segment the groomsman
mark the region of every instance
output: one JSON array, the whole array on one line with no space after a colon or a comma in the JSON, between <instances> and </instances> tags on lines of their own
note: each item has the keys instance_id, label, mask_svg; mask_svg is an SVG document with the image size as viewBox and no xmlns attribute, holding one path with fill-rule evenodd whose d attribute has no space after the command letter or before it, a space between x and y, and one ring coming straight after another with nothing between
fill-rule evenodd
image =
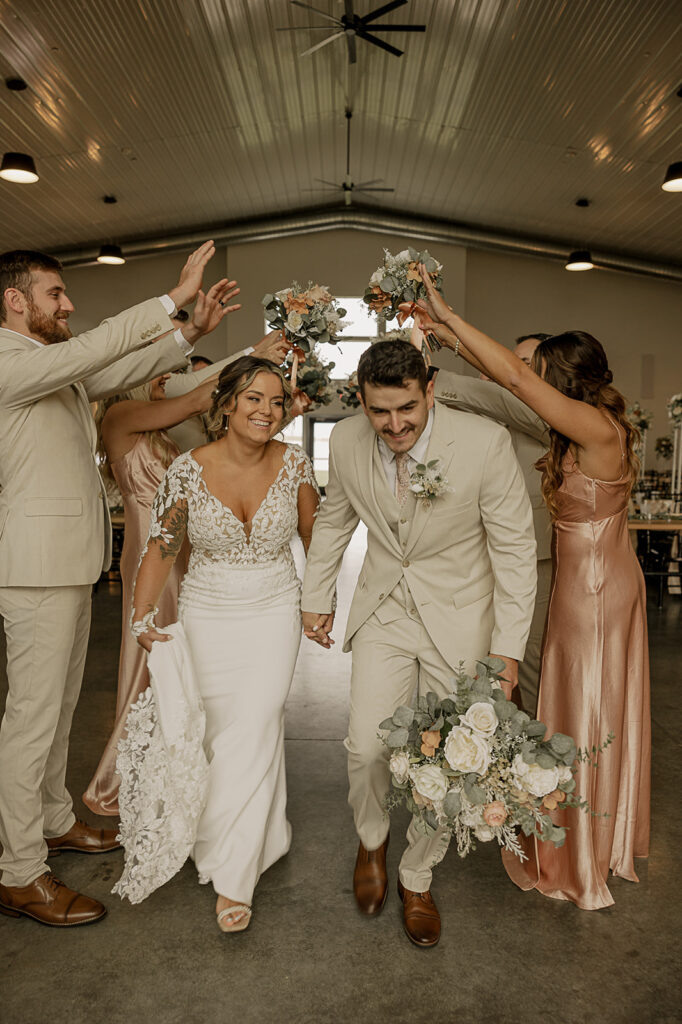
<instances>
[{"instance_id":1,"label":"groomsman","mask_svg":"<svg viewBox=\"0 0 682 1024\"><path fill-rule=\"evenodd\" d=\"M549 427L532 410L507 390L492 382L439 369L435 382L435 398L453 408L490 417L508 428L513 447L521 467L531 503L537 550L537 591L532 622L523 660L519 665L519 689L524 709L532 715L536 712L541 661L541 648L548 609L552 570L551 561L551 521L541 490L541 473L536 468L537 461L547 452L549 445ZM521 336L516 341L514 353L529 366L537 344L551 336L545 333Z\"/></svg>"},{"instance_id":2,"label":"groomsman","mask_svg":"<svg viewBox=\"0 0 682 1024\"><path fill-rule=\"evenodd\" d=\"M96 434L88 402L134 387L184 364L197 339L214 328L231 309L226 300L233 294L226 279L213 286L205 297L200 290L204 268L215 250L208 241L188 258L177 285L164 296L150 299L107 320L94 330L72 338L67 319L74 308L67 296L58 260L39 252L15 251L0 255L0 606L7 642L8 697L0 731L0 825L1 857L0 912L13 917L28 916L48 925L66 927L97 921L107 912L98 901L67 888L48 869L47 855L68 851L96 854L118 848L115 830L93 829L75 818L65 779L69 734L81 684L89 634L91 586L110 563L111 533L105 490L95 460ZM200 294L193 318L172 334L171 314Z\"/></svg>"}]
</instances>

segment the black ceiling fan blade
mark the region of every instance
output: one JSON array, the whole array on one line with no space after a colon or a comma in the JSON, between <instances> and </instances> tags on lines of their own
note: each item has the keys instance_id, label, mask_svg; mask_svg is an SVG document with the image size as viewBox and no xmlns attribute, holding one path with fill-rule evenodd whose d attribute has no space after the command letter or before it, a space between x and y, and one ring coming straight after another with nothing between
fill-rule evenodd
<instances>
[{"instance_id":1,"label":"black ceiling fan blade","mask_svg":"<svg viewBox=\"0 0 682 1024\"><path fill-rule=\"evenodd\" d=\"M325 12L318 9L307 3L303 2L303 0L290 0L291 4L298 7L312 11L327 20L332 22L336 25L340 25L341 23L339 19Z\"/></svg>"},{"instance_id":2,"label":"black ceiling fan blade","mask_svg":"<svg viewBox=\"0 0 682 1024\"><path fill-rule=\"evenodd\" d=\"M385 179L373 179L358 183L355 187L359 189L364 189L373 186L379 185Z\"/></svg>"},{"instance_id":3,"label":"black ceiling fan blade","mask_svg":"<svg viewBox=\"0 0 682 1024\"><path fill-rule=\"evenodd\" d=\"M383 15L404 5L409 1L407 0L390 0L392 1L360 18L360 21L366 24L375 21Z\"/></svg>"},{"instance_id":4,"label":"black ceiling fan blade","mask_svg":"<svg viewBox=\"0 0 682 1024\"><path fill-rule=\"evenodd\" d=\"M355 191L370 192L380 192L391 193L395 191L395 188L385 187L363 187L359 185L355 187Z\"/></svg>"},{"instance_id":5,"label":"black ceiling fan blade","mask_svg":"<svg viewBox=\"0 0 682 1024\"><path fill-rule=\"evenodd\" d=\"M372 26L373 31L388 32L426 32L426 25L383 25Z\"/></svg>"},{"instance_id":6,"label":"black ceiling fan blade","mask_svg":"<svg viewBox=\"0 0 682 1024\"><path fill-rule=\"evenodd\" d=\"M323 26L295 26L277 27L275 31L296 31L300 32L305 31L309 31L322 30L328 32L330 31L330 25L325 25Z\"/></svg>"},{"instance_id":7,"label":"black ceiling fan blade","mask_svg":"<svg viewBox=\"0 0 682 1024\"><path fill-rule=\"evenodd\" d=\"M357 63L357 56L356 37L354 33L347 32L345 35L347 46L349 63L352 65Z\"/></svg>"},{"instance_id":8,"label":"black ceiling fan blade","mask_svg":"<svg viewBox=\"0 0 682 1024\"><path fill-rule=\"evenodd\" d=\"M329 181L325 179L318 179L314 179L314 180L332 188L337 189L342 189L343 186L335 182Z\"/></svg>"},{"instance_id":9,"label":"black ceiling fan blade","mask_svg":"<svg viewBox=\"0 0 682 1024\"><path fill-rule=\"evenodd\" d=\"M360 38L398 57L403 55L404 51L397 48L375 36L362 30L358 30L357 35Z\"/></svg>"}]
</instances>

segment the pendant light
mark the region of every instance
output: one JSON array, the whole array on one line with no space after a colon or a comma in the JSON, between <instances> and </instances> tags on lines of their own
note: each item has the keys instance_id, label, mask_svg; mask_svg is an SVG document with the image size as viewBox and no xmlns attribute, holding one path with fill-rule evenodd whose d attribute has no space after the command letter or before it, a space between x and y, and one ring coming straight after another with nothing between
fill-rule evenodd
<instances>
[{"instance_id":1,"label":"pendant light","mask_svg":"<svg viewBox=\"0 0 682 1024\"><path fill-rule=\"evenodd\" d=\"M97 259L98 263L110 265L120 265L126 262L121 249L118 245L109 244L105 244L101 246Z\"/></svg>"},{"instance_id":2,"label":"pendant light","mask_svg":"<svg viewBox=\"0 0 682 1024\"><path fill-rule=\"evenodd\" d=\"M565 266L565 269L571 271L584 271L594 269L594 264L592 261L590 252L587 250L576 250L571 253Z\"/></svg>"},{"instance_id":3,"label":"pendant light","mask_svg":"<svg viewBox=\"0 0 682 1024\"><path fill-rule=\"evenodd\" d=\"M21 153L12 152L8 152L3 155L0 167L0 177L6 180L16 183L33 183L39 180L34 161L30 155Z\"/></svg>"},{"instance_id":4,"label":"pendant light","mask_svg":"<svg viewBox=\"0 0 682 1024\"><path fill-rule=\"evenodd\" d=\"M677 192L682 191L682 161L677 161L669 166L666 173L664 181L661 187L665 192Z\"/></svg>"}]
</instances>

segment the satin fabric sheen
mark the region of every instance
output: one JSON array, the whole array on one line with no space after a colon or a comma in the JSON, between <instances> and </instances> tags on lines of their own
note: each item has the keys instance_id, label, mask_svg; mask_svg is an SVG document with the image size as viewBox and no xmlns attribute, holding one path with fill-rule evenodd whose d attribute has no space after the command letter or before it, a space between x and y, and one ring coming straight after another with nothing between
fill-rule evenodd
<instances>
[{"instance_id":1,"label":"satin fabric sheen","mask_svg":"<svg viewBox=\"0 0 682 1024\"><path fill-rule=\"evenodd\" d=\"M569 451L564 460L564 479L557 493L558 513L553 532L553 579L543 655L537 717L548 726L548 736L558 731L572 736L579 747L591 749L613 732L616 738L599 757L597 769L582 763L575 777L578 793L588 801L597 818L576 809L551 813L554 822L569 827L566 843L560 848L534 840L524 842L530 860L523 862L505 851L502 858L510 878L523 889L536 888L546 896L572 901L583 909L599 909L615 903L606 883L609 869L617 876L638 882L633 858L648 856L650 801L650 706L645 583L628 534L628 501L631 485L629 477L606 483L584 476Z\"/></svg>"},{"instance_id":2,"label":"satin fabric sheen","mask_svg":"<svg viewBox=\"0 0 682 1024\"><path fill-rule=\"evenodd\" d=\"M125 531L120 563L122 590L122 635L119 664L117 698L114 727L99 764L82 798L86 806L96 814L111 816L119 816L118 800L119 778L115 773L117 745L124 732L129 708L149 685L145 652L130 631L130 617L134 583L142 551L146 543L149 530L152 501L167 468L152 451L145 434L139 434L131 451L109 464L124 501ZM158 603L157 624L163 627L177 620L177 604L180 585L187 564L188 548L186 542L176 560ZM170 457L175 458L178 452L173 446Z\"/></svg>"}]
</instances>

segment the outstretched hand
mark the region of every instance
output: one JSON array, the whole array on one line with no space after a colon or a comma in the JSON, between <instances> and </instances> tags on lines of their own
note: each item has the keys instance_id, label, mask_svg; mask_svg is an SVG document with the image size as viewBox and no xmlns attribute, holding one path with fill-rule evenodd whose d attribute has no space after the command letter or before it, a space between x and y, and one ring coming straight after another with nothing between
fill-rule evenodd
<instances>
[{"instance_id":1,"label":"outstretched hand","mask_svg":"<svg viewBox=\"0 0 682 1024\"><path fill-rule=\"evenodd\" d=\"M240 303L230 305L229 300L239 294L240 290L236 282L223 279L212 286L206 294L200 289L192 317L188 324L197 337L209 333L215 329L225 316L241 308ZM193 340L187 336L188 341Z\"/></svg>"},{"instance_id":2,"label":"outstretched hand","mask_svg":"<svg viewBox=\"0 0 682 1024\"><path fill-rule=\"evenodd\" d=\"M178 309L194 301L202 285L204 269L215 252L215 246L213 240L208 240L191 253L181 271L178 283L168 294Z\"/></svg>"}]
</instances>

